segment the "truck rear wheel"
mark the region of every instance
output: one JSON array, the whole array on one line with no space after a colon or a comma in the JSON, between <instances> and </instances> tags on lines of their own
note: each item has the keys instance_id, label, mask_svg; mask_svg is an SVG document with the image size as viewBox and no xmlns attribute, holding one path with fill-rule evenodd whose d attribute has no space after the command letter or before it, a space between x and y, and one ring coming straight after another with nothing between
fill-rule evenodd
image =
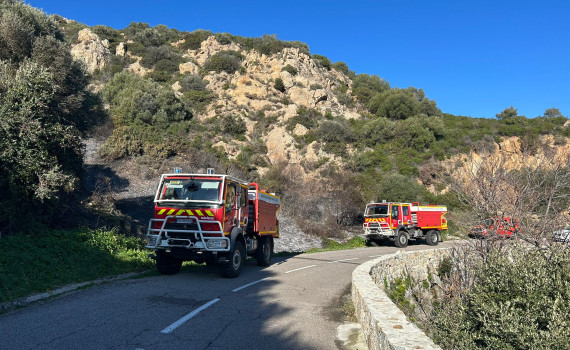
<instances>
[{"instance_id":1,"label":"truck rear wheel","mask_svg":"<svg viewBox=\"0 0 570 350\"><path fill-rule=\"evenodd\" d=\"M400 248L404 248L407 247L409 239L407 231L401 230L397 232L394 242L396 247Z\"/></svg>"},{"instance_id":2,"label":"truck rear wheel","mask_svg":"<svg viewBox=\"0 0 570 350\"><path fill-rule=\"evenodd\" d=\"M230 278L234 278L240 275L243 264L245 260L245 250L244 246L242 242L237 239L234 244L234 247L230 253L229 258L229 262L221 266L221 272L222 276Z\"/></svg>"},{"instance_id":3,"label":"truck rear wheel","mask_svg":"<svg viewBox=\"0 0 570 350\"><path fill-rule=\"evenodd\" d=\"M260 243L257 249L255 256L257 261L257 265L266 267L270 266L273 253L273 237L266 236L264 237L260 237Z\"/></svg>"},{"instance_id":4,"label":"truck rear wheel","mask_svg":"<svg viewBox=\"0 0 570 350\"><path fill-rule=\"evenodd\" d=\"M178 273L181 268L182 260L169 255L163 254L157 254L156 259L156 263L157 269L161 274L172 275Z\"/></svg>"},{"instance_id":5,"label":"truck rear wheel","mask_svg":"<svg viewBox=\"0 0 570 350\"><path fill-rule=\"evenodd\" d=\"M427 232L425 238L427 244L431 246L437 246L439 241L439 236L438 231L434 230L431 230Z\"/></svg>"}]
</instances>

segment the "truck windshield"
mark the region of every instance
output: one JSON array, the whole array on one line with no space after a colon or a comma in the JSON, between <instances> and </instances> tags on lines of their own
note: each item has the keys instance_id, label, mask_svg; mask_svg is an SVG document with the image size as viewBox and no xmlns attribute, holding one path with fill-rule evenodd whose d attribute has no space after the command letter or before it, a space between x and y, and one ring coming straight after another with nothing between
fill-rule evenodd
<instances>
[{"instance_id":1,"label":"truck windshield","mask_svg":"<svg viewBox=\"0 0 570 350\"><path fill-rule=\"evenodd\" d=\"M220 195L221 180L192 179L165 179L160 191L158 201L219 201Z\"/></svg>"},{"instance_id":2,"label":"truck windshield","mask_svg":"<svg viewBox=\"0 0 570 350\"><path fill-rule=\"evenodd\" d=\"M369 205L366 210L365 216L388 216L388 205Z\"/></svg>"}]
</instances>

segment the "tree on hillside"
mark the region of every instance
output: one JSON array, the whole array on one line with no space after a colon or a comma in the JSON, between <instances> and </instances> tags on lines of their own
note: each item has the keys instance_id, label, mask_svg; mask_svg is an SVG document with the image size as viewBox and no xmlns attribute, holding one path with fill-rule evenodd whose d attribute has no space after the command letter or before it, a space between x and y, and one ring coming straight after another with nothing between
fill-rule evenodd
<instances>
[{"instance_id":1,"label":"tree on hillside","mask_svg":"<svg viewBox=\"0 0 570 350\"><path fill-rule=\"evenodd\" d=\"M16 0L0 0L0 190L3 194L0 200L0 231L17 231L34 220L48 222L63 196L76 188L82 169L82 153L80 134L88 129L96 120L97 110L93 110L97 105L96 99L86 91L87 81L84 71L80 64L72 60L69 48L55 22L42 12Z\"/></svg>"},{"instance_id":2,"label":"tree on hillside","mask_svg":"<svg viewBox=\"0 0 570 350\"><path fill-rule=\"evenodd\" d=\"M547 109L546 109L543 116L547 118L549 118L564 117L558 108L549 108Z\"/></svg>"},{"instance_id":3,"label":"tree on hillside","mask_svg":"<svg viewBox=\"0 0 570 350\"><path fill-rule=\"evenodd\" d=\"M516 109L512 106L509 106L511 107L505 109L501 112L497 114L496 113L496 118L500 120L506 120L513 119L517 117L518 117L518 110Z\"/></svg>"}]
</instances>

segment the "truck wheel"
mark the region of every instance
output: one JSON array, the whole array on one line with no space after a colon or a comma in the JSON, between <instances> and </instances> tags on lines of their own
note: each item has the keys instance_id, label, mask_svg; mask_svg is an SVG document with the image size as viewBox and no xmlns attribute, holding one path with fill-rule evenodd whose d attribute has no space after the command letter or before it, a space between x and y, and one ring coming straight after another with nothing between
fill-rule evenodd
<instances>
[{"instance_id":1,"label":"truck wheel","mask_svg":"<svg viewBox=\"0 0 570 350\"><path fill-rule=\"evenodd\" d=\"M256 254L257 265L266 267L270 266L273 253L273 238L267 236L259 238L261 241L257 249Z\"/></svg>"},{"instance_id":2,"label":"truck wheel","mask_svg":"<svg viewBox=\"0 0 570 350\"><path fill-rule=\"evenodd\" d=\"M157 254L156 259L156 263L157 269L161 274L172 275L178 273L181 268L182 260L169 255L163 254Z\"/></svg>"},{"instance_id":3,"label":"truck wheel","mask_svg":"<svg viewBox=\"0 0 570 350\"><path fill-rule=\"evenodd\" d=\"M240 274L243 264L245 260L245 249L242 242L237 239L234 244L234 247L229 256L229 262L221 266L221 272L222 276L230 278L235 278Z\"/></svg>"},{"instance_id":4,"label":"truck wheel","mask_svg":"<svg viewBox=\"0 0 570 350\"><path fill-rule=\"evenodd\" d=\"M395 240L394 242L396 247L400 248L404 248L407 247L409 239L407 231L401 230L396 234Z\"/></svg>"},{"instance_id":5,"label":"truck wheel","mask_svg":"<svg viewBox=\"0 0 570 350\"><path fill-rule=\"evenodd\" d=\"M437 231L435 230L431 230L427 232L425 238L426 243L431 246L437 246L439 241L439 236Z\"/></svg>"}]
</instances>

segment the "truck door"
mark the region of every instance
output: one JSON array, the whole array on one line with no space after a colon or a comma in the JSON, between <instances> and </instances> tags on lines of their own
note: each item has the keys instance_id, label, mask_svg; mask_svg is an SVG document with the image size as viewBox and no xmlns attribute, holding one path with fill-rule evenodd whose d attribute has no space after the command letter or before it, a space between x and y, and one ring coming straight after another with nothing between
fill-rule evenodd
<instances>
[{"instance_id":1,"label":"truck door","mask_svg":"<svg viewBox=\"0 0 570 350\"><path fill-rule=\"evenodd\" d=\"M405 225L410 225L412 221L410 207L409 205L402 205L402 224Z\"/></svg>"},{"instance_id":2,"label":"truck door","mask_svg":"<svg viewBox=\"0 0 570 350\"><path fill-rule=\"evenodd\" d=\"M392 229L396 229L402 222L402 215L399 204L393 204L391 208L391 227Z\"/></svg>"},{"instance_id":3,"label":"truck door","mask_svg":"<svg viewBox=\"0 0 570 350\"><path fill-rule=\"evenodd\" d=\"M229 234L234 226L239 225L239 213L237 199L237 187L235 183L228 181L226 182L225 201L225 209L224 232L225 234Z\"/></svg>"}]
</instances>

